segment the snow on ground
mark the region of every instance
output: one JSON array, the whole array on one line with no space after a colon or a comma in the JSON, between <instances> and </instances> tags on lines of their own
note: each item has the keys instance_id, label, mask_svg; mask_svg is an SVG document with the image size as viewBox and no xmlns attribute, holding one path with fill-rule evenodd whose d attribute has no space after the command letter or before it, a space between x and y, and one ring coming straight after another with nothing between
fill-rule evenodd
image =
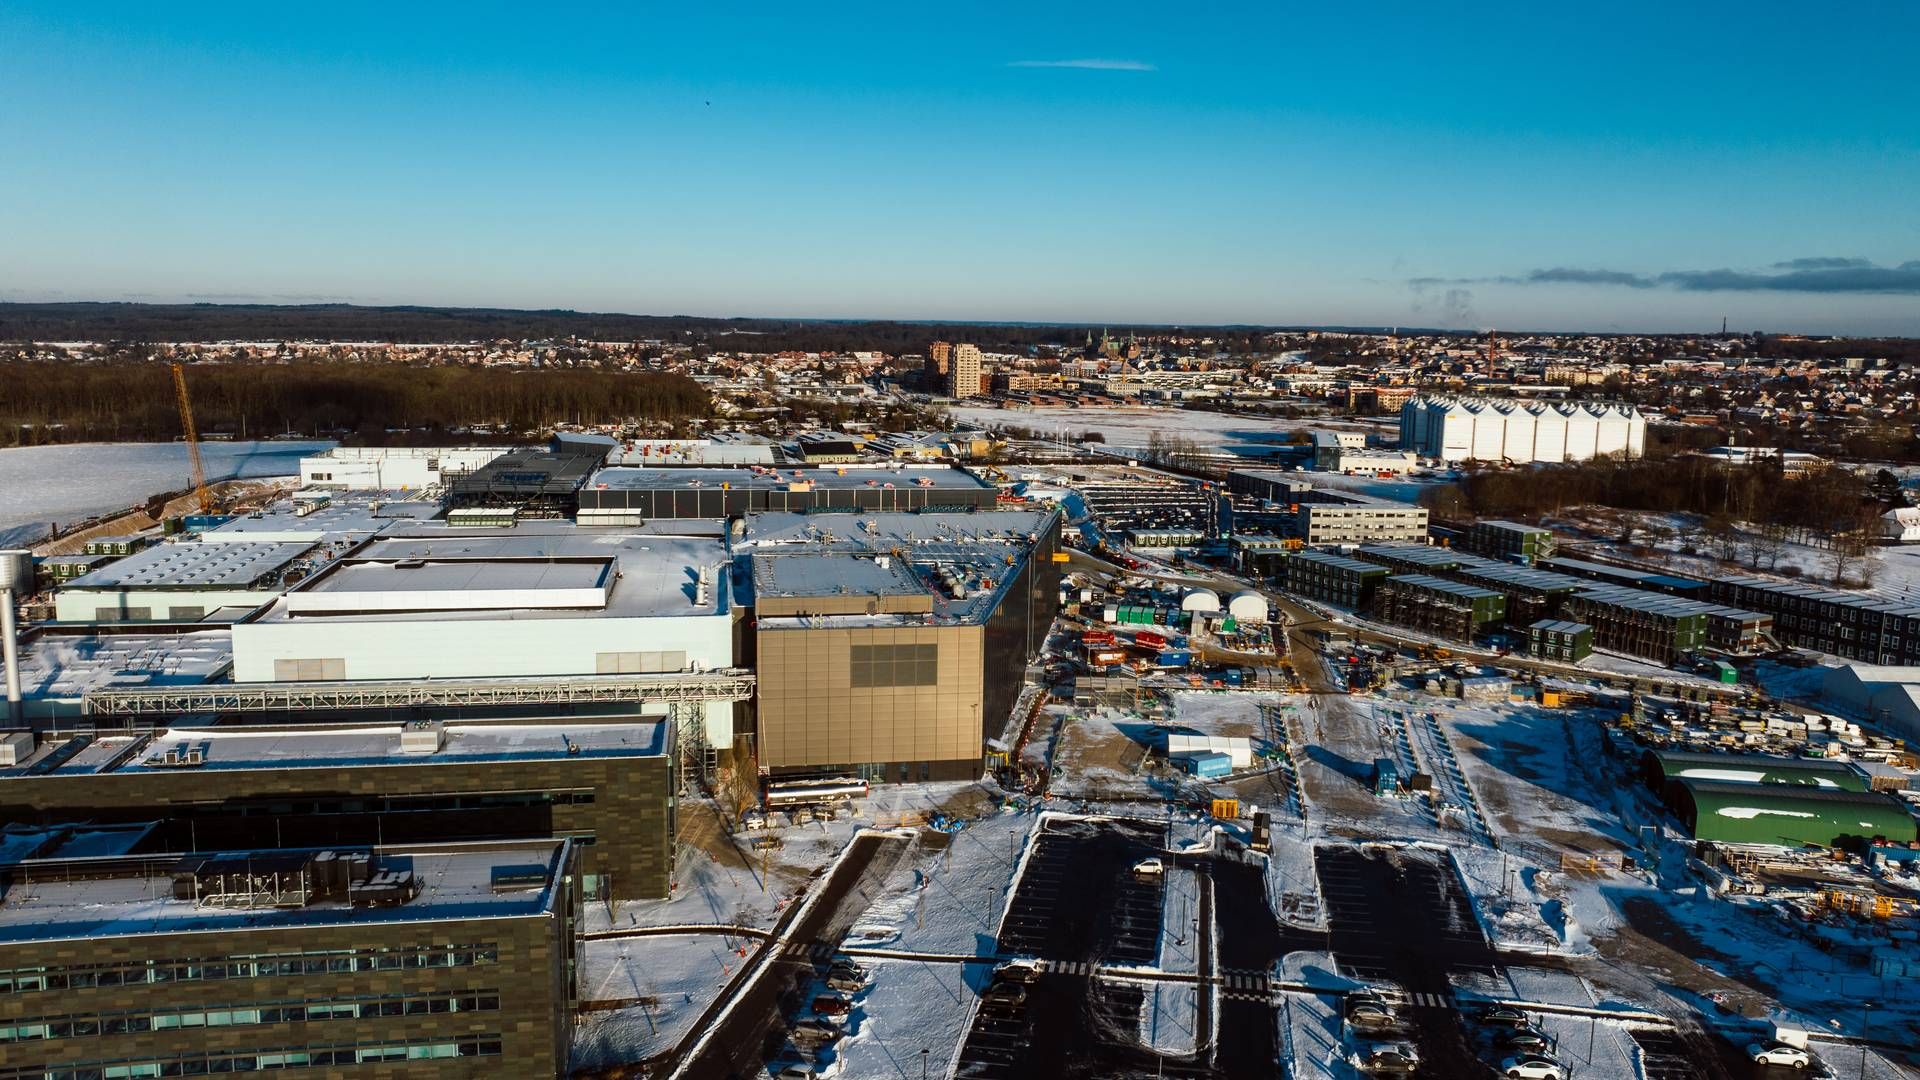
<instances>
[{"instance_id":1,"label":"snow on ground","mask_svg":"<svg viewBox=\"0 0 1920 1080\"><path fill-rule=\"evenodd\" d=\"M1195 984L1183 983L1154 982L1143 986L1144 1000L1139 1019L1138 1038L1142 1045L1170 1053L1192 1054L1201 1040L1197 1031L1199 989Z\"/></svg>"},{"instance_id":2,"label":"snow on ground","mask_svg":"<svg viewBox=\"0 0 1920 1080\"><path fill-rule=\"evenodd\" d=\"M593 1068L645 1059L673 1048L746 960L734 950L743 944L751 951L753 942L720 934L688 934L584 941L580 951L579 972L581 1000L588 1010L580 1013L574 1032L572 1057L575 1068Z\"/></svg>"},{"instance_id":3,"label":"snow on ground","mask_svg":"<svg viewBox=\"0 0 1920 1080\"><path fill-rule=\"evenodd\" d=\"M857 1002L847 1026L848 1035L833 1047L841 1080L917 1078L924 1074L933 1077L946 1077L974 1013L978 994L990 980L991 968L986 965L874 959L863 962L873 979Z\"/></svg>"},{"instance_id":4,"label":"snow on ground","mask_svg":"<svg viewBox=\"0 0 1920 1080\"><path fill-rule=\"evenodd\" d=\"M9 537L32 534L49 522L65 524L134 507L157 493L186 490L192 481L185 443L89 443L0 449L0 528ZM208 481L296 475L299 457L330 448L334 443L321 441L207 442L201 448Z\"/></svg>"},{"instance_id":5,"label":"snow on ground","mask_svg":"<svg viewBox=\"0 0 1920 1080\"><path fill-rule=\"evenodd\" d=\"M861 945L938 955L992 956L997 952L996 939L1001 915L1012 892L1014 879L1039 818L1037 814L1006 811L972 823L949 837L941 837L944 847L935 851L926 846L933 838L923 833L911 858L902 861L880 887L879 897L853 927L849 939Z\"/></svg>"},{"instance_id":6,"label":"snow on ground","mask_svg":"<svg viewBox=\"0 0 1920 1080\"><path fill-rule=\"evenodd\" d=\"M1146 448L1152 436L1194 440L1212 449L1257 456L1262 448L1286 442L1290 432L1311 430L1312 424L1295 420L1252 418L1207 411L1144 407L1051 409L950 406L947 411L954 420L984 427L1023 427L1045 436L1059 436L1077 440L1084 432L1098 431L1110 445Z\"/></svg>"},{"instance_id":7,"label":"snow on ground","mask_svg":"<svg viewBox=\"0 0 1920 1080\"><path fill-rule=\"evenodd\" d=\"M1189 867L1172 867L1165 875L1161 928L1156 966L1164 971L1186 973L1198 972L1199 922L1199 871Z\"/></svg>"}]
</instances>

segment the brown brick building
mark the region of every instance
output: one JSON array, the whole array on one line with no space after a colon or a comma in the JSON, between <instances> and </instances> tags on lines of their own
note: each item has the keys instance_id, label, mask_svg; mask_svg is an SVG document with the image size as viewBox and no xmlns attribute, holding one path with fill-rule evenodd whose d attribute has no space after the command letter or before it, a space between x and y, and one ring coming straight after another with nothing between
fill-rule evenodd
<instances>
[{"instance_id":1,"label":"brown brick building","mask_svg":"<svg viewBox=\"0 0 1920 1080\"><path fill-rule=\"evenodd\" d=\"M563 840L509 843L234 853L191 858L140 856L26 859L0 867L0 1080L181 1076L269 1070L318 1077L556 1077L564 1072L575 1000L575 926L579 911L575 845Z\"/></svg>"}]
</instances>

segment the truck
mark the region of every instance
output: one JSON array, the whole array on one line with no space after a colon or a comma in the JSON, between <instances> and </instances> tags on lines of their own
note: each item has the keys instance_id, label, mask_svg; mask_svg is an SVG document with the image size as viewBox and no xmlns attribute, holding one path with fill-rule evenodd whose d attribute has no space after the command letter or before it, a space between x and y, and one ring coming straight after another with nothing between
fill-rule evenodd
<instances>
[{"instance_id":1,"label":"truck","mask_svg":"<svg viewBox=\"0 0 1920 1080\"><path fill-rule=\"evenodd\" d=\"M1268 852L1271 847L1271 815L1265 811L1256 811L1253 816L1253 822L1249 846L1253 850L1259 852Z\"/></svg>"}]
</instances>

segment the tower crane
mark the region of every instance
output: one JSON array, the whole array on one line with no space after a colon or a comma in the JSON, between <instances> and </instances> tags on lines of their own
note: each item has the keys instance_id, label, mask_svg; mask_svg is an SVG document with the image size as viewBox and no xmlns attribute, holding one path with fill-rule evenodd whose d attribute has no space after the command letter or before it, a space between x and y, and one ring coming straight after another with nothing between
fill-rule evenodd
<instances>
[{"instance_id":1,"label":"tower crane","mask_svg":"<svg viewBox=\"0 0 1920 1080\"><path fill-rule=\"evenodd\" d=\"M214 512L214 502L206 484L206 478L183 365L174 361L171 368L179 413L190 460L195 497L201 514L210 514Z\"/></svg>"}]
</instances>

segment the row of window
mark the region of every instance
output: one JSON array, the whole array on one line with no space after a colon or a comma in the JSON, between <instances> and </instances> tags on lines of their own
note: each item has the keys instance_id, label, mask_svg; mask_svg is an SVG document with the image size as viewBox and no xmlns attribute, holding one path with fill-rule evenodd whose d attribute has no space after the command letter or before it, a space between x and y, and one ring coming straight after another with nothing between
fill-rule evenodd
<instances>
[{"instance_id":1,"label":"row of window","mask_svg":"<svg viewBox=\"0 0 1920 1080\"><path fill-rule=\"evenodd\" d=\"M102 622L130 621L154 621L153 608L149 606L129 607L104 606L96 608L95 620ZM172 606L167 609L166 621L179 622L198 621L205 617L206 610L204 606Z\"/></svg>"},{"instance_id":2,"label":"row of window","mask_svg":"<svg viewBox=\"0 0 1920 1080\"><path fill-rule=\"evenodd\" d=\"M0 994L178 982L433 968L453 968L492 964L498 961L497 944L479 944L242 955L221 958L160 960L129 963L37 967L0 970Z\"/></svg>"},{"instance_id":3,"label":"row of window","mask_svg":"<svg viewBox=\"0 0 1920 1080\"><path fill-rule=\"evenodd\" d=\"M593 804L596 794L590 789L571 790L457 794L453 795L373 797L356 799L262 800L236 804L227 803L217 804L221 816L288 816L425 813L465 810Z\"/></svg>"},{"instance_id":4,"label":"row of window","mask_svg":"<svg viewBox=\"0 0 1920 1080\"><path fill-rule=\"evenodd\" d=\"M914 644L896 644L852 645L850 655L850 687L865 688L938 685L938 645L929 643Z\"/></svg>"},{"instance_id":5,"label":"row of window","mask_svg":"<svg viewBox=\"0 0 1920 1080\"><path fill-rule=\"evenodd\" d=\"M321 1000L214 1009L126 1012L23 1018L0 1023L0 1043L120 1035L177 1029L427 1015L499 1010L500 1002L498 991L484 990L464 993Z\"/></svg>"},{"instance_id":6,"label":"row of window","mask_svg":"<svg viewBox=\"0 0 1920 1080\"><path fill-rule=\"evenodd\" d=\"M502 1053L502 1038L495 1033L451 1040L363 1045L323 1045L234 1053L201 1054L160 1059L83 1063L67 1063L0 1067L0 1080L135 1080L139 1078L178 1077L313 1068L338 1068L371 1063L497 1056Z\"/></svg>"}]
</instances>

